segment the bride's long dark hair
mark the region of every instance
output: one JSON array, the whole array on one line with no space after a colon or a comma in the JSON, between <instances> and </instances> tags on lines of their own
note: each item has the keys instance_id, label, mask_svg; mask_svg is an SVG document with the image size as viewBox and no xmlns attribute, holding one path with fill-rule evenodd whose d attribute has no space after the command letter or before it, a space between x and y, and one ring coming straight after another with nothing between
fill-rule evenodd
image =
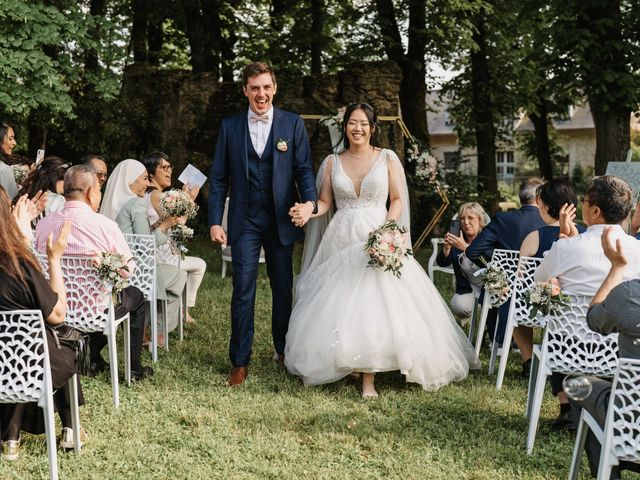
<instances>
[{"instance_id":1,"label":"bride's long dark hair","mask_svg":"<svg viewBox=\"0 0 640 480\"><path fill-rule=\"evenodd\" d=\"M353 103L349 105L345 111L343 118L341 135L337 143L334 147L334 150L338 148L344 141L344 149L348 149L350 146L348 138L346 135L346 130L347 124L353 112L358 109L362 110L367 117L371 128L371 135L369 143L374 147L378 146L377 137L377 115L373 107L367 103L361 102L363 103Z\"/></svg>"}]
</instances>

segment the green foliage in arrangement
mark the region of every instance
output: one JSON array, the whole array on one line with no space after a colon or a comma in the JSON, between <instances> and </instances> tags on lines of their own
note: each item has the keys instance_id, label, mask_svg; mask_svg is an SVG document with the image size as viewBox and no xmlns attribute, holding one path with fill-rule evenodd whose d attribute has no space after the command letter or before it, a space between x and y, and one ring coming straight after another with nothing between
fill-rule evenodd
<instances>
[{"instance_id":1,"label":"green foliage in arrangement","mask_svg":"<svg viewBox=\"0 0 640 480\"><path fill-rule=\"evenodd\" d=\"M172 333L169 353L161 352L154 379L121 389L121 408L113 409L109 375L82 379L86 402L79 413L90 438L80 454L59 452L60 477L68 480L94 478L143 479L288 479L383 478L396 479L553 480L567 476L574 439L572 434L553 432L547 425L557 414L557 401L546 391L534 454L528 457L524 448L527 426L524 414L527 382L519 377L520 366L513 355L501 392L494 389L495 377L486 375L486 369L436 392L423 392L419 386L406 384L397 371L376 376L381 396L377 401L362 401L358 379L350 378L322 387L308 387L273 364L270 330L270 292L264 266L260 268L256 306L256 333L249 378L244 386L233 390L226 386L229 363L227 356L231 278L220 279L220 252L205 241L193 243L191 253L203 256L209 266L193 314L198 323L188 326L182 343ZM16 462L1 462L0 477L9 480L48 477L45 437L24 434L21 456ZM438 273L436 284L447 300L453 294L450 276ZM429 253L425 247L417 255L424 266ZM580 479L590 478L584 460ZM625 473L625 479L639 478ZM485 369L488 355L483 355Z\"/></svg>"}]
</instances>

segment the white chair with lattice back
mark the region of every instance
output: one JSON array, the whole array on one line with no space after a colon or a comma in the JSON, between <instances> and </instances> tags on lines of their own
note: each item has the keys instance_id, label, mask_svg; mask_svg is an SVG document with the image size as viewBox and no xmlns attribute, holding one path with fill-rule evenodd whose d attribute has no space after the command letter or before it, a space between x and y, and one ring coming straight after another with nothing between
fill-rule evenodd
<instances>
[{"instance_id":1,"label":"white chair with lattice back","mask_svg":"<svg viewBox=\"0 0 640 480\"><path fill-rule=\"evenodd\" d=\"M94 266L94 259L90 257L79 257L65 256L60 259L67 296L67 314L65 323L83 332L88 333L100 332L107 337L113 398L116 409L120 405L116 334L116 330L119 324L123 323L124 357L124 370L126 383L130 386L131 380L130 318L128 313L120 318L115 318L115 310L111 294L107 291ZM38 258L43 268L45 275L48 275L48 262L45 255L38 254Z\"/></svg>"},{"instance_id":2,"label":"white chair with lattice back","mask_svg":"<svg viewBox=\"0 0 640 480\"><path fill-rule=\"evenodd\" d=\"M58 479L56 440L52 381L45 324L40 310L17 310L0 312L0 383L0 404L36 402L43 409L50 473L50 479ZM69 380L70 400L75 451L80 451L80 425L78 407L77 375L73 375Z\"/></svg>"},{"instance_id":3,"label":"white chair with lattice back","mask_svg":"<svg viewBox=\"0 0 640 480\"><path fill-rule=\"evenodd\" d=\"M511 295L511 301L504 335L503 346L500 350L500 363L496 383L496 389L501 389L504 377L514 329L516 326L535 327L543 328L546 324L546 316L539 313L534 317L530 318L531 308L526 298L526 294L529 289L535 285L534 275L535 271L542 261L542 258L528 257L525 256L520 258Z\"/></svg>"},{"instance_id":4,"label":"white chair with lattice back","mask_svg":"<svg viewBox=\"0 0 640 480\"><path fill-rule=\"evenodd\" d=\"M227 263L230 263L232 260L232 256L231 247L225 244L221 244L221 254L222 266L221 277L225 279L227 267ZM228 221L229 199L228 196L225 201L225 204L221 226L227 233ZM259 263L265 263L265 253L263 248L261 248L259 259Z\"/></svg>"},{"instance_id":5,"label":"white chair with lattice back","mask_svg":"<svg viewBox=\"0 0 640 480\"><path fill-rule=\"evenodd\" d=\"M157 308L157 280L156 247L155 237L153 235L133 234L123 234L135 259L136 263L136 269L130 280L130 285L136 287L143 293L145 300L149 303L150 311L151 351L152 361L157 363L157 319L158 315Z\"/></svg>"},{"instance_id":6,"label":"white chair with lattice back","mask_svg":"<svg viewBox=\"0 0 640 480\"><path fill-rule=\"evenodd\" d=\"M582 409L574 449L569 475L569 480L577 480L579 469L587 435L589 428L601 444L601 449L597 479L602 480L609 480L613 466L617 466L622 461L640 464L640 359L620 358L613 382L604 426L599 425L597 421L586 409Z\"/></svg>"},{"instance_id":7,"label":"white chair with lattice back","mask_svg":"<svg viewBox=\"0 0 640 480\"><path fill-rule=\"evenodd\" d=\"M454 275L454 270L452 266L445 267L441 267L437 265L436 260L438 254L441 247L444 243L444 238L431 238L432 248L432 253L428 261L428 267L427 271L429 276L432 281L434 280L434 272L439 271L447 274Z\"/></svg>"},{"instance_id":8,"label":"white chair with lattice back","mask_svg":"<svg viewBox=\"0 0 640 480\"><path fill-rule=\"evenodd\" d=\"M614 377L618 359L617 333L604 336L590 329L585 321L591 297L569 294L569 305L561 308L559 314L548 316L542 344L534 346L529 382L526 414L529 419L529 425L526 445L528 454L532 454L546 380L553 372L565 374L579 373L601 377Z\"/></svg>"},{"instance_id":9,"label":"white chair with lattice back","mask_svg":"<svg viewBox=\"0 0 640 480\"><path fill-rule=\"evenodd\" d=\"M501 268L506 274L508 278L508 282L509 292L504 295L497 295L489 294L485 291L480 318L478 323L475 347L476 354L479 355L485 330L488 313L494 304L501 304L507 299L512 289L519 258L519 251L503 249L495 249L489 265L495 267ZM499 324L499 317L496 321L496 331ZM497 349L497 342L493 341L493 346ZM492 365L490 361L490 371L492 371ZM492 350L492 358L495 360L493 356L493 347Z\"/></svg>"}]
</instances>

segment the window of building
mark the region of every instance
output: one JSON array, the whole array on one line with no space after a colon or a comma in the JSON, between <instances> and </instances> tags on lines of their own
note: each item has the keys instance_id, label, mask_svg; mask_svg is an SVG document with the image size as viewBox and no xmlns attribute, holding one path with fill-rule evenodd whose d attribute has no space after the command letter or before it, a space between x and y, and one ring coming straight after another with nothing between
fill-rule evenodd
<instances>
[{"instance_id":1,"label":"window of building","mask_svg":"<svg viewBox=\"0 0 640 480\"><path fill-rule=\"evenodd\" d=\"M514 151L501 151L496 153L496 168L497 176L498 180L504 180L513 179L515 176Z\"/></svg>"},{"instance_id":2,"label":"window of building","mask_svg":"<svg viewBox=\"0 0 640 480\"><path fill-rule=\"evenodd\" d=\"M457 150L452 152L444 152L444 162L445 170L457 170L459 166L460 160L460 154Z\"/></svg>"}]
</instances>

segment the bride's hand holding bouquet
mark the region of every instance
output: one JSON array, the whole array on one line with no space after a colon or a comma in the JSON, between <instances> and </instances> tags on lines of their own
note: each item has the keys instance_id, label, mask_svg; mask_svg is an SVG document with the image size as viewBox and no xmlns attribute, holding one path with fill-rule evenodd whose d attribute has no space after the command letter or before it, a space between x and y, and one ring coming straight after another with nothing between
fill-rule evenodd
<instances>
[{"instance_id":1,"label":"bride's hand holding bouquet","mask_svg":"<svg viewBox=\"0 0 640 480\"><path fill-rule=\"evenodd\" d=\"M409 241L406 234L406 228L397 224L394 220L389 220L380 227L369 234L369 238L365 245L365 249L369 255L368 267L373 268L381 268L385 271L389 271L395 276L400 278L404 258L413 255L412 251L409 247Z\"/></svg>"}]
</instances>

